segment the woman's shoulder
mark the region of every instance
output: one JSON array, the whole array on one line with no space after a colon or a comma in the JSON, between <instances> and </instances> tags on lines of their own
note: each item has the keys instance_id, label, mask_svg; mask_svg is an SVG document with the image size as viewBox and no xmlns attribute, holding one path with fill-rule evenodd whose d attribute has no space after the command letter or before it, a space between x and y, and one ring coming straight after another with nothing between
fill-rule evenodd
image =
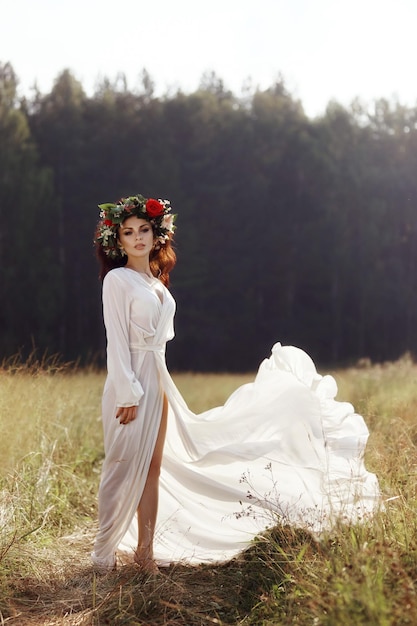
<instances>
[{"instance_id":1,"label":"woman's shoulder","mask_svg":"<svg viewBox=\"0 0 417 626\"><path fill-rule=\"evenodd\" d=\"M116 267L108 271L103 280L103 284L105 282L110 282L116 278L116 277L121 278L123 274L120 270L123 270L123 267Z\"/></svg>"},{"instance_id":2,"label":"woman's shoulder","mask_svg":"<svg viewBox=\"0 0 417 626\"><path fill-rule=\"evenodd\" d=\"M122 287L122 286L127 284L127 273L123 267L119 267L113 269L108 272L104 278L103 283L103 288L106 288L114 286Z\"/></svg>"},{"instance_id":3,"label":"woman's shoulder","mask_svg":"<svg viewBox=\"0 0 417 626\"><path fill-rule=\"evenodd\" d=\"M121 277L125 274L125 268L123 267L117 267L112 269L106 274L105 279L111 280L115 278L116 276L120 278Z\"/></svg>"}]
</instances>

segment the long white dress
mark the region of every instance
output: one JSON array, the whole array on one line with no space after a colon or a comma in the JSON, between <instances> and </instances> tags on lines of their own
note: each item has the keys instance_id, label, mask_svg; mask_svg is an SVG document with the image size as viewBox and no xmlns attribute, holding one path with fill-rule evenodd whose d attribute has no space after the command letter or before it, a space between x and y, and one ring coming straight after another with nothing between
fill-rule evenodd
<instances>
[{"instance_id":1,"label":"long white dress","mask_svg":"<svg viewBox=\"0 0 417 626\"><path fill-rule=\"evenodd\" d=\"M380 505L380 493L377 478L365 469L363 458L369 432L363 420L349 403L336 401L337 385L331 376L319 376L309 355L296 347L274 344L270 358L261 363L254 382L238 388L224 404L196 416L190 411L168 372L165 361L165 343L174 337L173 322L175 303L170 293L160 281L126 268L118 268L108 273L103 282L103 310L107 336L108 374L104 388L102 410L105 452L99 495L99 527L92 558L97 565L113 567L117 550L133 551L137 544L137 507L141 497L157 436L165 393L169 402L168 423L160 483L160 495L155 547L155 559L166 562L181 561L192 563L227 560L245 548L258 533L278 523L289 524L319 533L332 527L337 521L357 522L370 516ZM137 419L122 426L115 417L116 407L138 405Z\"/></svg>"}]
</instances>

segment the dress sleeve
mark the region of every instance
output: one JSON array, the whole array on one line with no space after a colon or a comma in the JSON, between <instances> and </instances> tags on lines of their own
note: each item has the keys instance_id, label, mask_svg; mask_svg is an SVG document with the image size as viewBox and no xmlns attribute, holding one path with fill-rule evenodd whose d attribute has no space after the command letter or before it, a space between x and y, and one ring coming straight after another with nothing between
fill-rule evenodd
<instances>
[{"instance_id":1,"label":"dress sleeve","mask_svg":"<svg viewBox=\"0 0 417 626\"><path fill-rule=\"evenodd\" d=\"M144 393L143 389L132 368L129 344L130 299L126 289L118 276L109 271L103 282L103 314L107 338L107 364L108 376L113 382L116 393L116 403L118 407L137 406Z\"/></svg>"}]
</instances>

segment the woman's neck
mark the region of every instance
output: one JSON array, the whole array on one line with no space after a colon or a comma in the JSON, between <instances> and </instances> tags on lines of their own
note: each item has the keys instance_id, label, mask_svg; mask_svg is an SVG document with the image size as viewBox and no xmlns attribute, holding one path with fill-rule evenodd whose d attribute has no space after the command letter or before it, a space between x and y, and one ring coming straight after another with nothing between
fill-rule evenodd
<instances>
[{"instance_id":1,"label":"woman's neck","mask_svg":"<svg viewBox=\"0 0 417 626\"><path fill-rule=\"evenodd\" d=\"M148 275L149 277L153 277L153 275L150 268L149 262L143 262L143 260L129 259L126 264L125 267L132 270L136 271L136 272Z\"/></svg>"}]
</instances>

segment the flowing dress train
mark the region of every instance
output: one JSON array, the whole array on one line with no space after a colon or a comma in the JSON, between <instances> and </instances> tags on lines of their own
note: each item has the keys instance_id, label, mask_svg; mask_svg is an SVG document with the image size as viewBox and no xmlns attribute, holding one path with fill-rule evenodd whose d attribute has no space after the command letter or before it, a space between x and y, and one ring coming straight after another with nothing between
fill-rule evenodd
<instances>
[{"instance_id":1,"label":"flowing dress train","mask_svg":"<svg viewBox=\"0 0 417 626\"><path fill-rule=\"evenodd\" d=\"M254 381L238 388L223 405L197 415L190 411L168 372L165 361L165 343L174 337L173 324L175 303L169 291L159 282L125 267L110 271L103 282L103 309L107 335L108 373L104 389L102 409L105 451L99 494L99 528L92 557L96 564L112 567L116 551L133 551L137 544L137 508L146 479L160 424L164 393L168 400L168 425L161 472L158 520L154 549L156 559L164 562L181 561L197 563L229 559L246 547L257 534L279 522L308 529L315 533L332 528L338 521L357 522L369 517L380 505L379 481L364 466L364 453L369 432L362 417L355 413L350 403L336 401L337 386L333 377L319 375L310 357L297 347L274 344L270 357L262 362ZM123 426L115 419L116 407L138 405L137 419Z\"/></svg>"}]
</instances>

